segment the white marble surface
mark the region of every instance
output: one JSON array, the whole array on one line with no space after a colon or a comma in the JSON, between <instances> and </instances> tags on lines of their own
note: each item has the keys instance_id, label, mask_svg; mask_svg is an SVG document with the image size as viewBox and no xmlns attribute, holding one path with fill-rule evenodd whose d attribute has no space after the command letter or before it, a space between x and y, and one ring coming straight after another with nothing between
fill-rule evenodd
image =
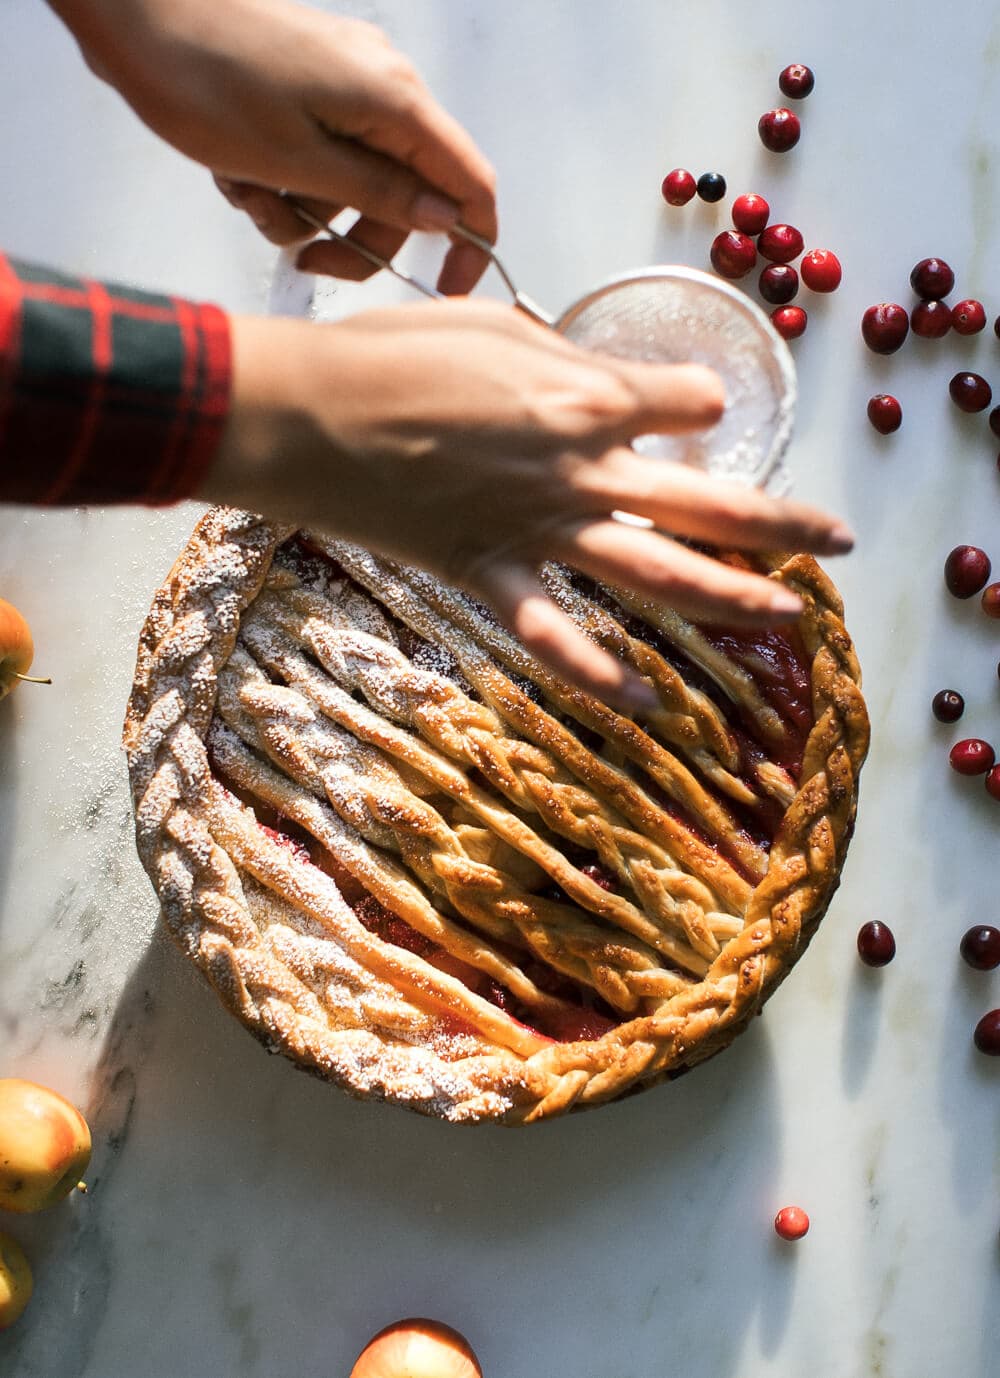
<instances>
[{"instance_id":1,"label":"white marble surface","mask_svg":"<svg viewBox=\"0 0 1000 1378\"><path fill-rule=\"evenodd\" d=\"M599 1112L526 1131L458 1130L350 1099L270 1058L234 1023L158 929L155 902L134 853L119 732L139 624L197 513L0 513L0 592L28 614L52 689L21 688L0 711L0 1071L52 1084L87 1109L97 1140L89 1197L10 1226L34 1258L38 1292L23 1322L0 1339L0 1374L17 1378L342 1378L365 1337L399 1314L439 1315L470 1335L491 1378L540 1373L578 1378L801 1378L990 1378L1000 1344L998 1067L971 1049L973 1023L1000 1000L1000 976L965 971L956 944L971 922L996 920L997 804L947 770L947 744L962 734L997 738L999 625L943 594L940 564L954 543L981 543L1000 563L1000 483L984 418L959 418L946 398L951 372L976 366L1000 385L1000 347L993 336L912 344L885 362L862 349L856 323L871 300L910 300L906 274L916 258L938 252L956 267L960 289L1000 311L996 130L1000 127L1000 19L990 4L756 3L563 0L391 0L347 7L383 22L499 167L505 257L526 291L555 309L610 272L661 260L701 265L728 203L666 211L657 194L669 167L717 168L843 257L845 281L796 346L803 400L792 458L798 492L843 511L859 533L858 551L835 568L864 666L875 736L845 882L811 951L759 1021L728 1053L680 1082ZM47 261L263 310L274 256L214 195L205 176L159 145L92 79L39 0L6 0L1 51L0 244ZM755 121L776 100L776 73L794 59L817 70L800 147L783 161L760 150ZM859 924L878 916L897 931L899 957L881 974L860 967L853 946ZM883 440L866 426L865 400L880 389L897 392L907 413L901 433ZM814 1223L799 1246L781 1246L769 1228L775 1209L798 1201ZM933 723L928 700L947 684L967 694L966 719L952 730ZM401 295L388 282L324 295L332 313Z\"/></svg>"}]
</instances>

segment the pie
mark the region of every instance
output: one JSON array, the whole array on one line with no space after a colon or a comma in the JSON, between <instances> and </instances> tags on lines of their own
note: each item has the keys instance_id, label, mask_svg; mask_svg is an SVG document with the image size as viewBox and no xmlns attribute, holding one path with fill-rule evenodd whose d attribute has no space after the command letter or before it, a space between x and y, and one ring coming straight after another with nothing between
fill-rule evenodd
<instances>
[{"instance_id":1,"label":"pie","mask_svg":"<svg viewBox=\"0 0 1000 1378\"><path fill-rule=\"evenodd\" d=\"M423 574L315 533L278 527L244 511L215 508L201 521L154 602L143 630L125 728L139 849L171 932L234 1014L267 1046L357 1095L385 1099L446 1120L525 1123L608 1101L678 1074L722 1049L743 1029L803 952L836 887L853 824L869 726L838 593L811 557L723 557L768 573L802 594L805 611L791 630L747 632L695 626L670 610L552 565L544 573L551 596L599 643L627 661L657 689L663 709L641 725L549 673L475 600Z\"/></svg>"}]
</instances>

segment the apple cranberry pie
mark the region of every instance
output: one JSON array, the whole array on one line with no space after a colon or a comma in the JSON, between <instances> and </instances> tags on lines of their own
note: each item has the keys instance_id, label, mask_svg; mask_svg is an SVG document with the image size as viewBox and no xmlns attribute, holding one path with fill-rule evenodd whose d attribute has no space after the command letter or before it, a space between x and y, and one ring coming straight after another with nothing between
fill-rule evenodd
<instances>
[{"instance_id":1,"label":"apple cranberry pie","mask_svg":"<svg viewBox=\"0 0 1000 1378\"><path fill-rule=\"evenodd\" d=\"M125 731L141 853L171 931L232 1011L271 1049L363 1096L379 1096L449 1120L522 1123L597 1104L680 1072L723 1048L749 1021L805 948L835 889L851 830L868 729L857 664L835 589L809 556L756 560L756 566L795 588L806 607L793 629L750 633L695 626L671 611L551 565L545 574L552 597L602 645L624 659L657 690L663 709L641 725L550 674L474 600L429 577L315 533L281 529L245 512L216 508L204 518L155 600L143 631Z\"/></svg>"}]
</instances>

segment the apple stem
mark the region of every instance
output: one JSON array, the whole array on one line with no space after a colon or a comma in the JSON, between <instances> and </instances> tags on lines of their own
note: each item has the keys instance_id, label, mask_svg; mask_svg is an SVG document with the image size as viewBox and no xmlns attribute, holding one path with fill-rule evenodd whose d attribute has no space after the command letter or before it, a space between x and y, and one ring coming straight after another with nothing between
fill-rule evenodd
<instances>
[{"instance_id":1,"label":"apple stem","mask_svg":"<svg viewBox=\"0 0 1000 1378\"><path fill-rule=\"evenodd\" d=\"M79 1181L76 1185L75 1189L83 1194L88 1194L88 1189L87 1184L83 1181Z\"/></svg>"},{"instance_id":2,"label":"apple stem","mask_svg":"<svg viewBox=\"0 0 1000 1378\"><path fill-rule=\"evenodd\" d=\"M16 673L16 678L22 681L43 684L52 684L51 677L34 677L18 673Z\"/></svg>"}]
</instances>

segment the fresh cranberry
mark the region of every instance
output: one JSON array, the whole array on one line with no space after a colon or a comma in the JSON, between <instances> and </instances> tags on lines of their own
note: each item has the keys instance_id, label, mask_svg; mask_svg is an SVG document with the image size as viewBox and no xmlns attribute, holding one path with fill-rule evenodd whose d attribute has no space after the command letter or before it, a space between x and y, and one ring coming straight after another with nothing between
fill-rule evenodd
<instances>
[{"instance_id":1,"label":"fresh cranberry","mask_svg":"<svg viewBox=\"0 0 1000 1378\"><path fill-rule=\"evenodd\" d=\"M925 338L942 338L951 329L952 319L952 309L944 302L939 300L919 301L911 312L910 323L915 335Z\"/></svg>"},{"instance_id":2,"label":"fresh cranberry","mask_svg":"<svg viewBox=\"0 0 1000 1378\"><path fill-rule=\"evenodd\" d=\"M860 958L867 965L874 967L881 967L890 963L894 958L896 951L895 939L889 927L881 921L875 920L864 924L857 935L857 947Z\"/></svg>"},{"instance_id":3,"label":"fresh cranberry","mask_svg":"<svg viewBox=\"0 0 1000 1378\"><path fill-rule=\"evenodd\" d=\"M985 309L980 301L973 299L966 299L956 304L952 309L952 326L957 333L964 336L976 334L984 329L987 319Z\"/></svg>"},{"instance_id":4,"label":"fresh cranberry","mask_svg":"<svg viewBox=\"0 0 1000 1378\"><path fill-rule=\"evenodd\" d=\"M696 183L692 174L686 169L677 168L668 173L664 178L661 184L661 193L665 202L670 205L678 207L685 205L696 195Z\"/></svg>"},{"instance_id":5,"label":"fresh cranberry","mask_svg":"<svg viewBox=\"0 0 1000 1378\"><path fill-rule=\"evenodd\" d=\"M800 265L802 280L810 290L820 293L832 292L840 285L842 278L842 267L836 255L830 250L819 249L811 251L805 255Z\"/></svg>"},{"instance_id":6,"label":"fresh cranberry","mask_svg":"<svg viewBox=\"0 0 1000 1378\"><path fill-rule=\"evenodd\" d=\"M980 375L969 372L958 372L951 378L949 385L949 392L954 403L964 412L973 413L983 411L992 402L992 390L989 383Z\"/></svg>"},{"instance_id":7,"label":"fresh cranberry","mask_svg":"<svg viewBox=\"0 0 1000 1378\"><path fill-rule=\"evenodd\" d=\"M682 206L688 203L694 196L696 192L696 183L692 174L684 169L677 168L668 173L662 182L661 189L663 199L671 206Z\"/></svg>"},{"instance_id":8,"label":"fresh cranberry","mask_svg":"<svg viewBox=\"0 0 1000 1378\"><path fill-rule=\"evenodd\" d=\"M1000 315L994 320L994 332L997 337L1000 338Z\"/></svg>"},{"instance_id":9,"label":"fresh cranberry","mask_svg":"<svg viewBox=\"0 0 1000 1378\"><path fill-rule=\"evenodd\" d=\"M1000 407L996 407L991 410L988 419L988 423L992 432L998 437L1000 437Z\"/></svg>"},{"instance_id":10,"label":"fresh cranberry","mask_svg":"<svg viewBox=\"0 0 1000 1378\"><path fill-rule=\"evenodd\" d=\"M779 306L770 314L770 319L777 332L786 340L796 339L804 333L808 322L807 312L799 306Z\"/></svg>"},{"instance_id":11,"label":"fresh cranberry","mask_svg":"<svg viewBox=\"0 0 1000 1378\"><path fill-rule=\"evenodd\" d=\"M774 152L786 152L796 145L800 138L801 128L798 116L784 106L767 112L761 116L758 125L758 131L762 142L767 149Z\"/></svg>"},{"instance_id":12,"label":"fresh cranberry","mask_svg":"<svg viewBox=\"0 0 1000 1378\"><path fill-rule=\"evenodd\" d=\"M770 213L770 207L765 198L753 193L739 195L733 203L732 212L733 223L736 229L748 235L757 235L766 227Z\"/></svg>"},{"instance_id":13,"label":"fresh cranberry","mask_svg":"<svg viewBox=\"0 0 1000 1378\"><path fill-rule=\"evenodd\" d=\"M994 799L1000 800L1000 766L994 765L987 774L984 782L986 790Z\"/></svg>"},{"instance_id":14,"label":"fresh cranberry","mask_svg":"<svg viewBox=\"0 0 1000 1378\"><path fill-rule=\"evenodd\" d=\"M932 700L932 712L939 721L946 723L952 723L960 719L964 712L965 703L962 695L956 691L946 689L938 692Z\"/></svg>"},{"instance_id":15,"label":"fresh cranberry","mask_svg":"<svg viewBox=\"0 0 1000 1378\"><path fill-rule=\"evenodd\" d=\"M881 354L889 354L898 350L905 340L909 329L908 317L904 307L894 303L879 303L868 308L863 315L861 326L863 338L867 346L874 352Z\"/></svg>"},{"instance_id":16,"label":"fresh cranberry","mask_svg":"<svg viewBox=\"0 0 1000 1378\"><path fill-rule=\"evenodd\" d=\"M967 930L961 941L960 952L962 957L968 965L978 970L991 970L1000 965L1000 930L990 925L976 925Z\"/></svg>"},{"instance_id":17,"label":"fresh cranberry","mask_svg":"<svg viewBox=\"0 0 1000 1378\"><path fill-rule=\"evenodd\" d=\"M762 257L776 263L786 264L801 255L803 247L803 238L799 230L789 224L773 224L766 227L761 233L757 242L757 248Z\"/></svg>"},{"instance_id":18,"label":"fresh cranberry","mask_svg":"<svg viewBox=\"0 0 1000 1378\"><path fill-rule=\"evenodd\" d=\"M706 172L699 177L696 186L698 196L703 200L710 203L715 203L719 201L725 196L727 187L725 178L722 174L715 172Z\"/></svg>"},{"instance_id":19,"label":"fresh cranberry","mask_svg":"<svg viewBox=\"0 0 1000 1378\"><path fill-rule=\"evenodd\" d=\"M803 99L811 93L814 87L814 75L810 68L802 64L797 63L788 65L780 74L778 80L779 87L783 95L791 99Z\"/></svg>"},{"instance_id":20,"label":"fresh cranberry","mask_svg":"<svg viewBox=\"0 0 1000 1378\"><path fill-rule=\"evenodd\" d=\"M988 585L982 592L981 599L981 606L984 613L991 618L1000 618L1000 583L996 582Z\"/></svg>"},{"instance_id":21,"label":"fresh cranberry","mask_svg":"<svg viewBox=\"0 0 1000 1378\"><path fill-rule=\"evenodd\" d=\"M799 284L798 273L794 267L784 264L770 264L762 270L758 283L759 291L764 300L775 305L784 305L795 297Z\"/></svg>"},{"instance_id":22,"label":"fresh cranberry","mask_svg":"<svg viewBox=\"0 0 1000 1378\"><path fill-rule=\"evenodd\" d=\"M752 270L756 263L757 256L753 241L747 235L736 230L721 232L713 241L710 252L711 263L716 272L728 279L740 279Z\"/></svg>"},{"instance_id":23,"label":"fresh cranberry","mask_svg":"<svg viewBox=\"0 0 1000 1378\"><path fill-rule=\"evenodd\" d=\"M774 1228L779 1237L788 1241L796 1241L802 1238L808 1231L810 1223L807 1213L798 1206L787 1206L778 1211L774 1221Z\"/></svg>"},{"instance_id":24,"label":"fresh cranberry","mask_svg":"<svg viewBox=\"0 0 1000 1378\"><path fill-rule=\"evenodd\" d=\"M899 429L902 419L902 411L900 403L895 397L885 394L879 394L872 397L867 404L867 416L872 426L881 434L886 435Z\"/></svg>"},{"instance_id":25,"label":"fresh cranberry","mask_svg":"<svg viewBox=\"0 0 1000 1378\"><path fill-rule=\"evenodd\" d=\"M910 278L911 285L918 296L925 300L939 300L947 296L954 286L954 273L946 262L936 257L929 257L918 262L911 271Z\"/></svg>"},{"instance_id":26,"label":"fresh cranberry","mask_svg":"<svg viewBox=\"0 0 1000 1378\"><path fill-rule=\"evenodd\" d=\"M1000 1009L994 1009L983 1016L978 1023L974 1032L974 1040L976 1048L981 1052L991 1056L1000 1056Z\"/></svg>"},{"instance_id":27,"label":"fresh cranberry","mask_svg":"<svg viewBox=\"0 0 1000 1378\"><path fill-rule=\"evenodd\" d=\"M949 757L950 764L957 773L968 776L984 774L992 768L995 762L995 752L991 745L982 739L968 738L958 742L952 747Z\"/></svg>"},{"instance_id":28,"label":"fresh cranberry","mask_svg":"<svg viewBox=\"0 0 1000 1378\"><path fill-rule=\"evenodd\" d=\"M949 592L956 597L964 599L970 598L982 590L989 580L991 569L990 559L982 549L971 545L961 545L954 548L946 558L944 569L945 582Z\"/></svg>"}]
</instances>

